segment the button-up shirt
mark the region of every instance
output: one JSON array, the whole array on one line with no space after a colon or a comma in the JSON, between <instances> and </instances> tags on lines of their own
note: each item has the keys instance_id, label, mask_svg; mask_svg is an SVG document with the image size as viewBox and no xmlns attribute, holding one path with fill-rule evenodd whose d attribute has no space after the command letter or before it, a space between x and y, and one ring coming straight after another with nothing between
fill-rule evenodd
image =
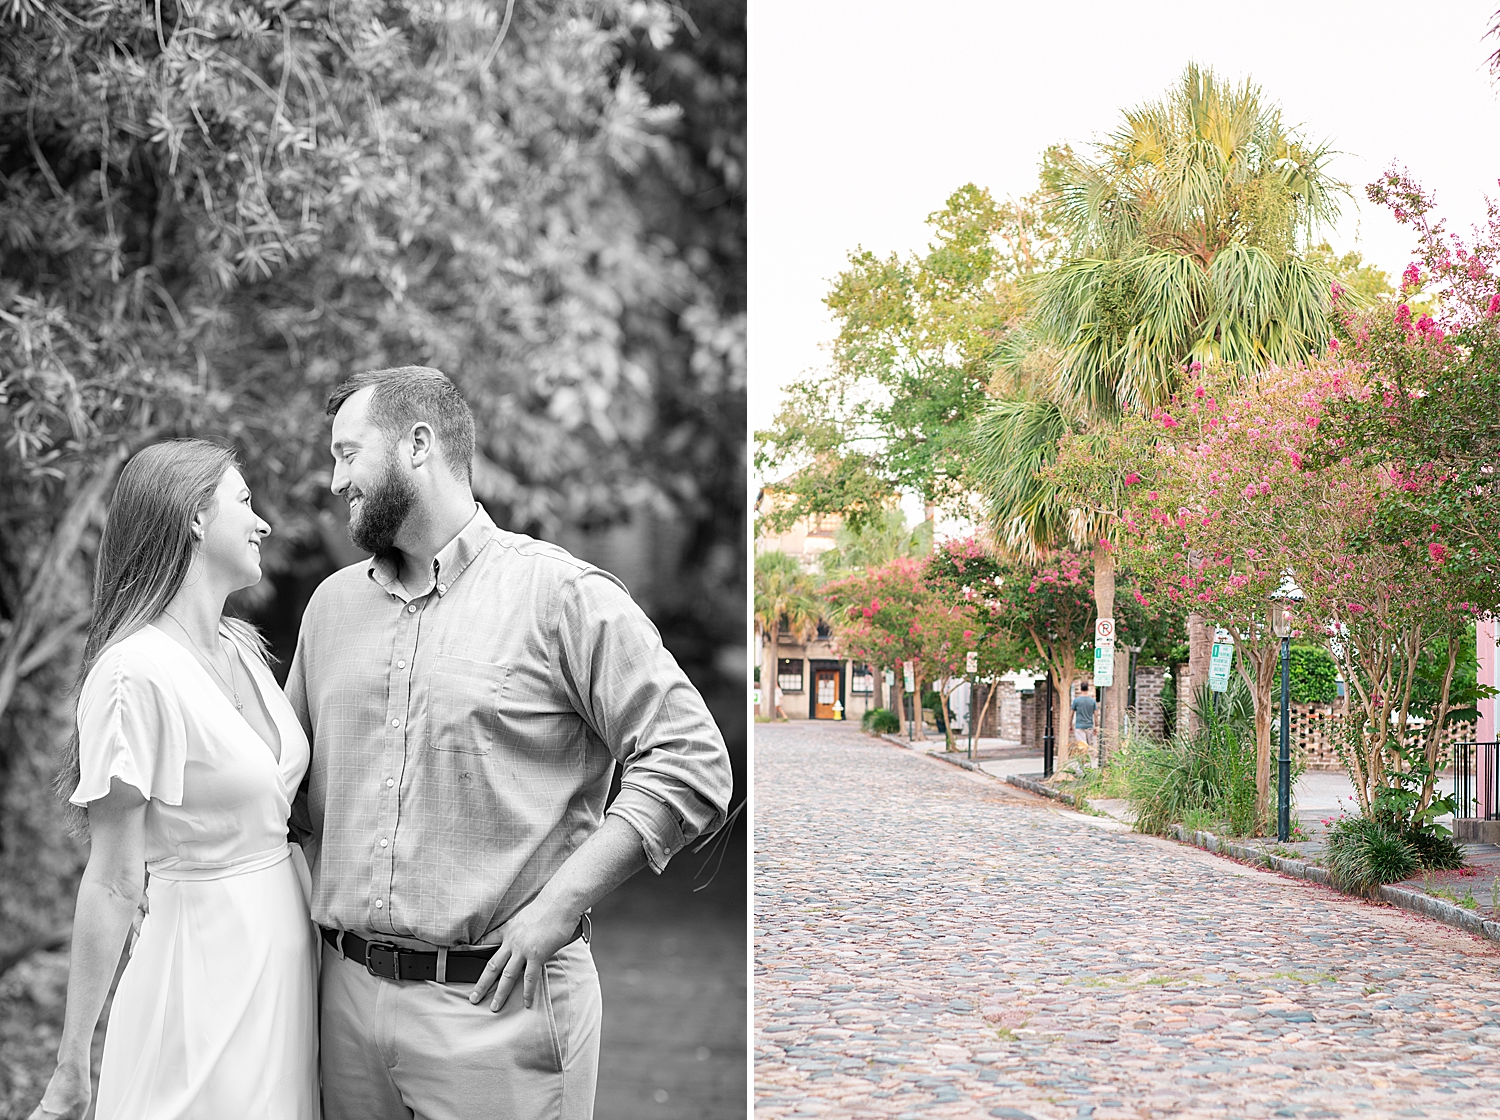
<instances>
[{"instance_id":1,"label":"button-up shirt","mask_svg":"<svg viewBox=\"0 0 1500 1120\"><path fill-rule=\"evenodd\" d=\"M390 560L378 557L332 574L314 593L303 619L286 691L312 743L312 760L291 818L311 857L313 919L327 927L416 938L440 946L477 945L531 900L571 854L600 826L615 764L623 766L620 792L608 809L639 832L648 862L658 873L687 842L723 825L731 784L727 750L702 699L617 579L551 545L498 529L482 509L437 556L427 586L407 587Z\"/></svg>"}]
</instances>

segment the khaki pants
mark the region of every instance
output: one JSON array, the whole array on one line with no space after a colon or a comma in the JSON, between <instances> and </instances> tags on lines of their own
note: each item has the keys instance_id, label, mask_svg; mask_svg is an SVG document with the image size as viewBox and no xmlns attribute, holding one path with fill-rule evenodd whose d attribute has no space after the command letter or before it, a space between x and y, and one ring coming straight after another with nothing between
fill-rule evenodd
<instances>
[{"instance_id":1,"label":"khaki pants","mask_svg":"<svg viewBox=\"0 0 1500 1120\"><path fill-rule=\"evenodd\" d=\"M487 1000L475 1005L467 1000L473 984L389 980L370 975L362 962L343 958L324 942L321 981L321 1062L324 1120L588 1120L593 1116L602 1015L598 976L587 944L579 939L562 949L547 965L531 1009L523 1006L519 984L499 1013L490 1012Z\"/></svg>"}]
</instances>

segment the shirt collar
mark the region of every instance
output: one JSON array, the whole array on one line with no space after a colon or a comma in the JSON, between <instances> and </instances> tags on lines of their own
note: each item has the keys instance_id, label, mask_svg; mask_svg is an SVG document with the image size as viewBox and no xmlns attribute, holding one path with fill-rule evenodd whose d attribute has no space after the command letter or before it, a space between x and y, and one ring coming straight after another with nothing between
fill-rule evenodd
<instances>
[{"instance_id":1,"label":"shirt collar","mask_svg":"<svg viewBox=\"0 0 1500 1120\"><path fill-rule=\"evenodd\" d=\"M372 555L367 572L369 578L390 593L405 600L419 598L435 590L441 598L449 591L496 531L496 526L482 506L476 502L474 514L465 526L434 558L432 573L426 584L417 590L408 589L400 580L398 560L391 554Z\"/></svg>"}]
</instances>

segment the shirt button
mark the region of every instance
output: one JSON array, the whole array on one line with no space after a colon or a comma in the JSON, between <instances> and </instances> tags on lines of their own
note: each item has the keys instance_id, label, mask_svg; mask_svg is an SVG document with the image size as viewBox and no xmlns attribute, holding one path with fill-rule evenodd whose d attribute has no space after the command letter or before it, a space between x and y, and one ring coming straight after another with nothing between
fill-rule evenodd
<instances>
[{"instance_id":1,"label":"shirt button","mask_svg":"<svg viewBox=\"0 0 1500 1120\"><path fill-rule=\"evenodd\" d=\"M377 909L383 908L383 901L380 899L376 899L374 904Z\"/></svg>"},{"instance_id":2,"label":"shirt button","mask_svg":"<svg viewBox=\"0 0 1500 1120\"><path fill-rule=\"evenodd\" d=\"M400 719L392 719L392 726L399 728L400 724Z\"/></svg>"},{"instance_id":3,"label":"shirt button","mask_svg":"<svg viewBox=\"0 0 1500 1120\"><path fill-rule=\"evenodd\" d=\"M447 589L447 584L438 584L438 591L441 593L445 593Z\"/></svg>"},{"instance_id":4,"label":"shirt button","mask_svg":"<svg viewBox=\"0 0 1500 1120\"><path fill-rule=\"evenodd\" d=\"M415 613L417 609L416 605L411 604L407 606L408 613Z\"/></svg>"},{"instance_id":5,"label":"shirt button","mask_svg":"<svg viewBox=\"0 0 1500 1120\"><path fill-rule=\"evenodd\" d=\"M398 660L398 668L403 670L406 666L406 662L403 658L403 660Z\"/></svg>"},{"instance_id":6,"label":"shirt button","mask_svg":"<svg viewBox=\"0 0 1500 1120\"><path fill-rule=\"evenodd\" d=\"M385 783L388 788L393 787L394 783L393 778L387 778Z\"/></svg>"},{"instance_id":7,"label":"shirt button","mask_svg":"<svg viewBox=\"0 0 1500 1120\"><path fill-rule=\"evenodd\" d=\"M388 839L382 837L380 841L380 845L383 849L388 846Z\"/></svg>"}]
</instances>

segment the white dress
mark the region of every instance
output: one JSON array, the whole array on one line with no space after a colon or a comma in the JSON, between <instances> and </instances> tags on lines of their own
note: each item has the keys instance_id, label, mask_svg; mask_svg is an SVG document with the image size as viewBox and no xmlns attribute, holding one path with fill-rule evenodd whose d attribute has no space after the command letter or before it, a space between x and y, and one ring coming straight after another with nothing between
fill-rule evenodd
<instances>
[{"instance_id":1,"label":"white dress","mask_svg":"<svg viewBox=\"0 0 1500 1120\"><path fill-rule=\"evenodd\" d=\"M187 649L150 625L107 649L84 682L79 707L81 779L70 800L80 806L105 795L116 776L149 798L145 819L149 909L117 989L108 1022L98 1094L97 1120L251 1120L318 1120L316 937L309 916L301 856L288 841L289 806L309 763L309 745L294 713L268 669L256 657L239 652L281 737L279 760Z\"/></svg>"}]
</instances>

